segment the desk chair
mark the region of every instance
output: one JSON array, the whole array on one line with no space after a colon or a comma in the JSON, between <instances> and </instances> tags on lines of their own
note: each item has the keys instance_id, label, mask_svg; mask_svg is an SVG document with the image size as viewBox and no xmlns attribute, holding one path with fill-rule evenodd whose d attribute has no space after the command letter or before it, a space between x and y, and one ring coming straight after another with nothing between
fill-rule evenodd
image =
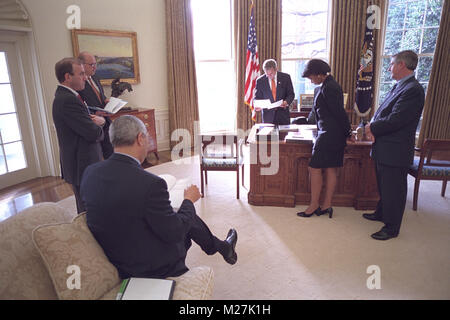
<instances>
[{"instance_id":1,"label":"desk chair","mask_svg":"<svg viewBox=\"0 0 450 320\"><path fill-rule=\"evenodd\" d=\"M434 180L443 181L441 192L441 196L444 198L447 182L450 178L450 158L448 155L450 151L450 140L426 139L421 149L417 148L416 149L420 154L420 159L414 159L414 163L410 167L408 173L414 177L415 177L414 193L413 198L413 210L417 210L418 194L420 182L422 180ZM447 155L444 160L432 160L432 156L436 154L436 152L443 152Z\"/></svg>"},{"instance_id":2,"label":"desk chair","mask_svg":"<svg viewBox=\"0 0 450 320\"><path fill-rule=\"evenodd\" d=\"M210 171L235 171L237 178L237 199L239 199L239 193L240 189L239 180L239 170L242 166L242 184L244 187L244 163L242 153L242 147L245 139L238 139L236 134L225 134L201 134L200 137L201 144L200 157L201 189L202 197L204 197L204 179L206 184L208 183L207 172Z\"/></svg>"}]
</instances>

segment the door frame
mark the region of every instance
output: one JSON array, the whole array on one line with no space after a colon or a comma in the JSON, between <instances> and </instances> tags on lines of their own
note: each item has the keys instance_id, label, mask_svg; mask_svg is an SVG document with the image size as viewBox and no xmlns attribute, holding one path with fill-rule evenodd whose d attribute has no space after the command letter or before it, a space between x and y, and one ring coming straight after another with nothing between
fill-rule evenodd
<instances>
[{"instance_id":1,"label":"door frame","mask_svg":"<svg viewBox=\"0 0 450 320\"><path fill-rule=\"evenodd\" d=\"M24 125L28 127L25 131L29 129L29 135L32 141L27 143L30 147L26 151L28 164L28 158L32 156L35 164L34 173L26 178L20 177L19 180L7 178L0 182L0 189L31 179L39 177L59 175L59 168L54 156L58 154L57 150L54 150L54 145L50 132L53 125L51 117L46 108L42 89L37 56L34 44L34 37L31 30L0 30L0 42L9 43L13 45L15 49L18 66L19 79L15 80L20 82L20 88L14 89L14 95L22 94L21 101L23 107L16 106L20 125ZM21 128L22 132L25 130Z\"/></svg>"}]
</instances>

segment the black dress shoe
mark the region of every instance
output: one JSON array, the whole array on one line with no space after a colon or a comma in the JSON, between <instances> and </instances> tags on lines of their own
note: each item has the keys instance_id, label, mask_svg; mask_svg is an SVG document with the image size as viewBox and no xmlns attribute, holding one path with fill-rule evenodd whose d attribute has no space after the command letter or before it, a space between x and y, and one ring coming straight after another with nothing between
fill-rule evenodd
<instances>
[{"instance_id":1,"label":"black dress shoe","mask_svg":"<svg viewBox=\"0 0 450 320\"><path fill-rule=\"evenodd\" d=\"M397 235L394 235L389 233L384 230L381 230L371 235L371 237L377 240L386 240L397 237Z\"/></svg>"},{"instance_id":2,"label":"black dress shoe","mask_svg":"<svg viewBox=\"0 0 450 320\"><path fill-rule=\"evenodd\" d=\"M302 217L310 217L315 214L319 216L321 214L321 210L320 205L316 210L309 214L308 214L305 212L301 212L297 213L297 216Z\"/></svg>"},{"instance_id":3,"label":"black dress shoe","mask_svg":"<svg viewBox=\"0 0 450 320\"><path fill-rule=\"evenodd\" d=\"M332 219L333 212L333 208L331 207L328 208L324 210L321 210L320 214L317 215L321 216L320 215L328 214L330 219L331 217Z\"/></svg>"},{"instance_id":4,"label":"black dress shoe","mask_svg":"<svg viewBox=\"0 0 450 320\"><path fill-rule=\"evenodd\" d=\"M382 218L378 215L375 213L364 213L362 216L366 219L373 221L382 221Z\"/></svg>"},{"instance_id":5,"label":"black dress shoe","mask_svg":"<svg viewBox=\"0 0 450 320\"><path fill-rule=\"evenodd\" d=\"M223 255L224 258L226 262L232 265L236 263L237 261L237 254L235 250L235 248L237 241L237 231L234 229L230 229L227 236L226 240L225 240L230 246L229 252L225 255Z\"/></svg>"}]
</instances>

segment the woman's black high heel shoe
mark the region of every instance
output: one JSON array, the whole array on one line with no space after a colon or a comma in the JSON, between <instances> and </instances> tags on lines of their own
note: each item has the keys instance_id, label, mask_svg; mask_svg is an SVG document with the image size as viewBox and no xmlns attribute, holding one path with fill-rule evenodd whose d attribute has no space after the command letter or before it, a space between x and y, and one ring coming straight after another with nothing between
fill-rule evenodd
<instances>
[{"instance_id":1,"label":"woman's black high heel shoe","mask_svg":"<svg viewBox=\"0 0 450 320\"><path fill-rule=\"evenodd\" d=\"M322 211L321 210L320 205L316 210L309 214L305 213L306 212L301 212L297 213L297 216L302 217L310 217L315 214L319 216Z\"/></svg>"},{"instance_id":2,"label":"woman's black high heel shoe","mask_svg":"<svg viewBox=\"0 0 450 320\"><path fill-rule=\"evenodd\" d=\"M332 219L333 212L333 208L331 207L328 208L324 210L321 210L320 214L317 215L321 215L328 214L330 219L331 217Z\"/></svg>"}]
</instances>

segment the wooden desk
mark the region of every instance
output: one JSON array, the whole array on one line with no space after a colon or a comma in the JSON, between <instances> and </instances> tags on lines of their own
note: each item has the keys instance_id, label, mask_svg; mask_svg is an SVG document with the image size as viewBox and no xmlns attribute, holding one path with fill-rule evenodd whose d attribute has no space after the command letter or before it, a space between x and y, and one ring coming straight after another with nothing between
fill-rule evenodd
<instances>
[{"instance_id":1,"label":"wooden desk","mask_svg":"<svg viewBox=\"0 0 450 320\"><path fill-rule=\"evenodd\" d=\"M131 115L135 116L144 122L145 125L149 134L150 140L150 149L149 154L153 152L159 161L159 157L157 152L157 148L156 129L155 122L154 109L138 109L136 110L132 110L120 111L115 114L110 116L112 121L117 118L123 115Z\"/></svg>"},{"instance_id":2,"label":"wooden desk","mask_svg":"<svg viewBox=\"0 0 450 320\"><path fill-rule=\"evenodd\" d=\"M269 142L267 148L270 157L272 144L278 144L279 150L279 171L273 175L261 175L261 168L271 166L261 164L259 152L260 142L253 138L249 138L251 157L256 159L256 164L250 164L250 189L248 195L248 204L263 206L293 207L297 204L308 205L310 201L310 183L308 167L312 152L312 143L287 143L283 141L275 141ZM358 210L368 210L375 209L379 198L373 161L370 157L371 142L348 142L344 156L344 166L338 169L338 181L332 202L332 206L342 206L353 207ZM324 190L320 195L324 197Z\"/></svg>"}]
</instances>

